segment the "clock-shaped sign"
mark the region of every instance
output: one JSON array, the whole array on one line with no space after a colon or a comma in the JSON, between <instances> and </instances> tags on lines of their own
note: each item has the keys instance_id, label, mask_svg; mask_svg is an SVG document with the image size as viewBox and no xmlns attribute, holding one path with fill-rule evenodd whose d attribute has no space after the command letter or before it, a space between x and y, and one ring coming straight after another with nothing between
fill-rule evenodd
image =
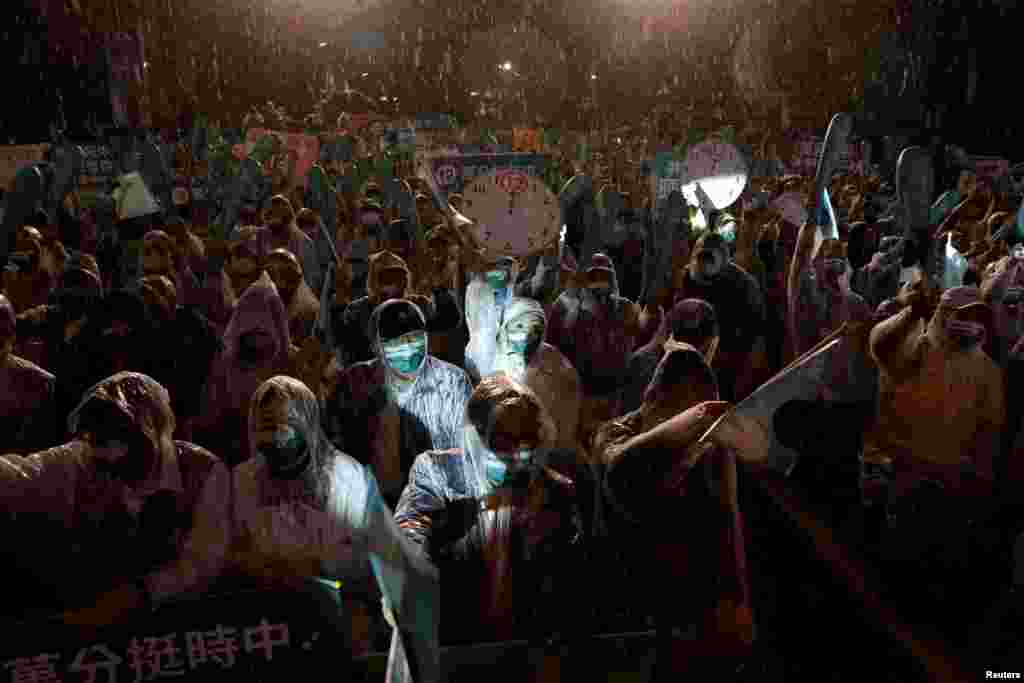
<instances>
[{"instance_id":1,"label":"clock-shaped sign","mask_svg":"<svg viewBox=\"0 0 1024 683\"><path fill-rule=\"evenodd\" d=\"M543 250L558 239L563 223L559 201L540 178L519 169L500 169L466 182L463 192L463 213L474 221L472 228L479 243L486 249L488 258L505 256L524 256Z\"/></svg>"},{"instance_id":2,"label":"clock-shaped sign","mask_svg":"<svg viewBox=\"0 0 1024 683\"><path fill-rule=\"evenodd\" d=\"M693 206L699 206L695 193L695 184L699 181L702 189L707 195L717 210L726 209L740 198L748 180L748 168L743 156L735 146L721 141L706 141L693 146L687 151L685 165L686 176L682 190Z\"/></svg>"}]
</instances>

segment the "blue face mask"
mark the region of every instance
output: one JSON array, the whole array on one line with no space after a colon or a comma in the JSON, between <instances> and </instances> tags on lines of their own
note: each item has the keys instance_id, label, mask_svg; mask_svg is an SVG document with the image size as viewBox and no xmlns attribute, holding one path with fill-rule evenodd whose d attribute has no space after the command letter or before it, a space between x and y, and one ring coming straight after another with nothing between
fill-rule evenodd
<instances>
[{"instance_id":1,"label":"blue face mask","mask_svg":"<svg viewBox=\"0 0 1024 683\"><path fill-rule=\"evenodd\" d=\"M271 473L277 478L289 478L297 475L304 471L309 459L307 444L302 434L291 426L287 426L275 432L272 442L261 446L258 450L259 456L263 459Z\"/></svg>"},{"instance_id":2,"label":"blue face mask","mask_svg":"<svg viewBox=\"0 0 1024 683\"><path fill-rule=\"evenodd\" d=\"M510 352L517 354L526 354L532 345L533 337L529 332L512 332L507 335L507 345Z\"/></svg>"},{"instance_id":3,"label":"blue face mask","mask_svg":"<svg viewBox=\"0 0 1024 683\"><path fill-rule=\"evenodd\" d=\"M506 287L508 279L508 275L506 271L502 270L494 270L486 273L485 277L488 284L493 290L500 290Z\"/></svg>"},{"instance_id":4,"label":"blue face mask","mask_svg":"<svg viewBox=\"0 0 1024 683\"><path fill-rule=\"evenodd\" d=\"M514 456L515 464L510 464L495 456L488 458L485 467L485 472L487 480L492 486L499 487L509 484L521 475L535 467L534 458L535 452L531 449L522 449Z\"/></svg>"},{"instance_id":5,"label":"blue face mask","mask_svg":"<svg viewBox=\"0 0 1024 683\"><path fill-rule=\"evenodd\" d=\"M402 374L413 374L419 369L426 355L426 340L424 335L421 335L413 341L384 343L383 348L385 360L389 367Z\"/></svg>"}]
</instances>

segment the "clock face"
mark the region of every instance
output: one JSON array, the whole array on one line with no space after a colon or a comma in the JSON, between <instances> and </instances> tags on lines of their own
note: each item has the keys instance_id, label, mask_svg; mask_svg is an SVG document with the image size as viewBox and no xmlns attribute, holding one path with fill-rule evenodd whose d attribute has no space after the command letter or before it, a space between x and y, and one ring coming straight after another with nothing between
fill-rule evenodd
<instances>
[{"instance_id":1,"label":"clock face","mask_svg":"<svg viewBox=\"0 0 1024 683\"><path fill-rule=\"evenodd\" d=\"M561 207L558 199L540 179L520 169L503 169L476 178L465 185L463 192L463 213L475 221L473 228L477 239L486 249L489 256L496 258L502 256L522 256L542 250L558 238L562 225Z\"/></svg>"},{"instance_id":2,"label":"clock face","mask_svg":"<svg viewBox=\"0 0 1024 683\"><path fill-rule=\"evenodd\" d=\"M690 148L687 153L685 166L687 182L683 185L683 192L692 205L698 205L695 194L695 184L698 180L717 210L722 210L733 204L741 195L747 183L748 171L746 163L740 152L731 144L720 142L706 141Z\"/></svg>"}]
</instances>

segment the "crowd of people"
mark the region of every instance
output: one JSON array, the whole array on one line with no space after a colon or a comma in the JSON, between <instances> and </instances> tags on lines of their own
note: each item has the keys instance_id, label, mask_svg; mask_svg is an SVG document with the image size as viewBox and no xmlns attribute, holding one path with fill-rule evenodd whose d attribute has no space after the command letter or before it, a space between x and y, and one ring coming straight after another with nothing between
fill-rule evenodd
<instances>
[{"instance_id":1,"label":"crowd of people","mask_svg":"<svg viewBox=\"0 0 1024 683\"><path fill-rule=\"evenodd\" d=\"M1023 519L1015 503L1024 475L1018 393L1024 340L1024 254L1014 206L965 170L956 189L935 205L932 242L950 248L965 267L935 276L928 247L913 240L893 213L894 193L879 177L840 175L831 184L840 237L826 239L814 221L798 225L772 208L771 199L792 191L810 199L813 178L752 178L756 194L723 223L698 230L675 211L671 274L663 283L619 281L642 276L632 256L654 247L638 232L582 261L580 226L569 224L562 238L532 257L484 259L457 215L474 216L455 194L441 207L421 179L407 178L426 237L407 239L373 181L352 201L340 197L333 236L316 211L296 205L302 192L273 196L257 215L244 214L225 244L201 240L186 219L154 215L145 230L137 281L124 280L120 251L40 212L17 233L18 267L5 270L0 312L0 518L9 536L5 565L20 589L4 599L12 610L48 608L83 628L106 626L181 594L203 592L228 576L299 589L317 577L341 580L354 654L390 641L389 680L438 680L438 645L520 638L539 644L542 662L523 662L523 676L542 670L588 633L640 626L700 623L699 646L665 663L669 677L699 666L729 668L729 657L754 641L754 620L745 552L738 478L764 468L774 439L802 456L789 478L828 509L829 522L898 563L925 601L970 602L982 577L1010 575L1009 552ZM818 399L785 405L775 414L773 432L729 409L826 337L840 340ZM652 211L649 199L626 196L633 216Z\"/></svg>"}]
</instances>

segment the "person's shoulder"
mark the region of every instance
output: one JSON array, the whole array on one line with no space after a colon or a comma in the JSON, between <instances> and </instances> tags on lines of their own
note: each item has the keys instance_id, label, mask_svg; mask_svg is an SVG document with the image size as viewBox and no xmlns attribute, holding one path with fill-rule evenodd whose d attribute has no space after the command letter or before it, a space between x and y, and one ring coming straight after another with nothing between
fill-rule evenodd
<instances>
[{"instance_id":1,"label":"person's shoulder","mask_svg":"<svg viewBox=\"0 0 1024 683\"><path fill-rule=\"evenodd\" d=\"M48 304L43 304L26 310L16 316L17 320L27 321L33 323L41 323L49 319L56 311L56 306Z\"/></svg>"},{"instance_id":2,"label":"person's shoulder","mask_svg":"<svg viewBox=\"0 0 1024 683\"><path fill-rule=\"evenodd\" d=\"M208 450L194 443L176 440L175 443L179 464L182 468L196 471L207 476L218 464L226 467L220 458Z\"/></svg>"},{"instance_id":3,"label":"person's shoulder","mask_svg":"<svg viewBox=\"0 0 1024 683\"><path fill-rule=\"evenodd\" d=\"M23 389L44 389L52 385L55 381L55 375L26 359L13 355L8 357L5 365L12 378L12 384Z\"/></svg>"},{"instance_id":4,"label":"person's shoulder","mask_svg":"<svg viewBox=\"0 0 1024 683\"><path fill-rule=\"evenodd\" d=\"M464 379L468 381L469 377L465 370L447 361L441 359L433 355L427 355L427 361L430 366L431 371L440 374L446 375L456 380L460 380Z\"/></svg>"}]
</instances>

